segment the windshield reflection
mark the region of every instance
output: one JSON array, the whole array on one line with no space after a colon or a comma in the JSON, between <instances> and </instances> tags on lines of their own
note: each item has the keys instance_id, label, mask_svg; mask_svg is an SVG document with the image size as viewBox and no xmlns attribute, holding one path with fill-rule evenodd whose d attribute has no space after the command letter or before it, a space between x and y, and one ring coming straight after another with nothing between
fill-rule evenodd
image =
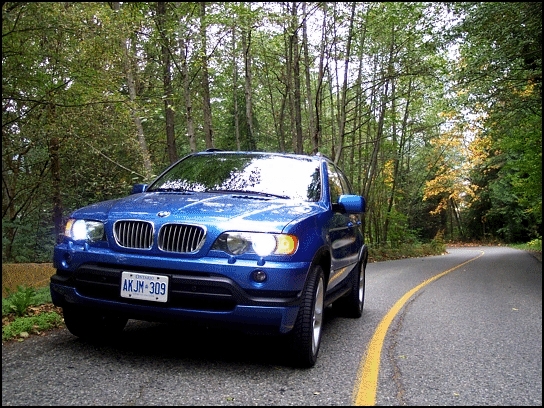
<instances>
[{"instance_id":1,"label":"windshield reflection","mask_svg":"<svg viewBox=\"0 0 544 408\"><path fill-rule=\"evenodd\" d=\"M266 195L305 201L318 201L321 193L321 182L318 162L309 159L255 154L225 153L219 154L215 153L191 156L181 161L153 183L147 191L183 191L206 192L230 192Z\"/></svg>"}]
</instances>

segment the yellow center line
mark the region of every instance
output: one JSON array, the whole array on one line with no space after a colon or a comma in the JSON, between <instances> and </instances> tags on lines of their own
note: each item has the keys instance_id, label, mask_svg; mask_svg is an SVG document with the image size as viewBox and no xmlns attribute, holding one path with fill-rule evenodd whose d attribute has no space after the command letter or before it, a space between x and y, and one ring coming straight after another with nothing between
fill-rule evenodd
<instances>
[{"instance_id":1,"label":"yellow center line","mask_svg":"<svg viewBox=\"0 0 544 408\"><path fill-rule=\"evenodd\" d=\"M381 352L384 340L389 327L394 318L410 298L419 290L430 283L455 270L475 260L484 255L484 251L480 251L481 254L450 269L436 275L426 280L412 289L399 299L383 318L379 324L371 339L361 365L358 371L355 392L354 391L355 399L354 405L359 406L374 406L376 395Z\"/></svg>"}]
</instances>

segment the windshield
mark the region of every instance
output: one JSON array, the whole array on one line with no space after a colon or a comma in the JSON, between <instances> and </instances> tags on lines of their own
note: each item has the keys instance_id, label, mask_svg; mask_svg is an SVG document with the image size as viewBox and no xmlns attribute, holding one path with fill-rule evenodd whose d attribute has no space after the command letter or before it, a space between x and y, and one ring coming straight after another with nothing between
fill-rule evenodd
<instances>
[{"instance_id":1,"label":"windshield","mask_svg":"<svg viewBox=\"0 0 544 408\"><path fill-rule=\"evenodd\" d=\"M179 162L156 180L147 191L179 191L241 193L254 194L308 201L318 201L321 193L321 181L318 161L303 157L299 158L260 154L232 153L216 153L212 154L203 154L191 156Z\"/></svg>"}]
</instances>

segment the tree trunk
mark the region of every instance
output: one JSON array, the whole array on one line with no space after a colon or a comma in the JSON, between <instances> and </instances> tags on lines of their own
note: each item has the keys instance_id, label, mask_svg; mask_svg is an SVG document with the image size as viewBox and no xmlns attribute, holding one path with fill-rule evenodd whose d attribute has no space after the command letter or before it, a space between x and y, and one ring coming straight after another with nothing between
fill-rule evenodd
<instances>
[{"instance_id":1,"label":"tree trunk","mask_svg":"<svg viewBox=\"0 0 544 408\"><path fill-rule=\"evenodd\" d=\"M207 149L214 148L213 139L212 118L210 96L208 67L207 46L207 33L206 10L206 3L202 1L200 11L201 11L200 18L201 53L202 84L203 108L203 122L204 136Z\"/></svg>"},{"instance_id":2,"label":"tree trunk","mask_svg":"<svg viewBox=\"0 0 544 408\"><path fill-rule=\"evenodd\" d=\"M173 93L171 73L171 64L169 42L165 32L164 26L166 17L166 2L157 2L157 23L161 36L161 51L162 57L163 79L164 101L165 110L166 128L167 150L170 163L173 163L179 159L177 152L174 125L174 118L173 101L172 99Z\"/></svg>"},{"instance_id":3,"label":"tree trunk","mask_svg":"<svg viewBox=\"0 0 544 408\"><path fill-rule=\"evenodd\" d=\"M303 148L302 126L301 109L301 95L300 72L300 59L299 50L298 25L297 2L292 2L292 33L293 69L293 78L294 82L293 97L294 116L295 124L295 138L294 149L297 154L303 154Z\"/></svg>"},{"instance_id":4,"label":"tree trunk","mask_svg":"<svg viewBox=\"0 0 544 408\"><path fill-rule=\"evenodd\" d=\"M408 87L404 112L403 119L400 131L401 136L397 147L397 151L394 160L394 166L392 178L392 184L385 221L384 231L385 229L384 241L387 241L387 236L391 212L394 204L395 196L398 184L400 184L402 176L401 167L402 169L402 162L404 155L404 148L407 131L407 126L409 115L409 108L411 99L412 79L410 78L408 83ZM395 110L395 97L394 86L392 89L393 113ZM396 143L396 130L394 127L393 134L394 137L393 142L394 146Z\"/></svg>"},{"instance_id":5,"label":"tree trunk","mask_svg":"<svg viewBox=\"0 0 544 408\"><path fill-rule=\"evenodd\" d=\"M242 44L244 56L244 64L245 80L244 85L246 108L246 116L248 131L247 150L255 150L256 148L253 118L252 93L252 83L251 60L250 50L251 40L251 29L242 28Z\"/></svg>"},{"instance_id":6,"label":"tree trunk","mask_svg":"<svg viewBox=\"0 0 544 408\"><path fill-rule=\"evenodd\" d=\"M338 140L334 160L335 163L340 163L343 151L345 134L347 102L348 74L349 64L349 60L351 56L351 45L353 34L353 30L355 11L356 2L352 2L351 9L349 28L345 55L344 60L344 74L342 87L341 100L339 106L338 129Z\"/></svg>"},{"instance_id":7,"label":"tree trunk","mask_svg":"<svg viewBox=\"0 0 544 408\"><path fill-rule=\"evenodd\" d=\"M323 83L324 75L325 47L327 35L326 36L327 19L326 21L327 13L327 3L323 3L324 10L323 11L323 19L321 37L321 41L318 72L317 85L315 100L315 133L312 137L313 146L315 151L319 151L319 147L321 142L322 130L321 120L320 122L323 102Z\"/></svg>"},{"instance_id":8,"label":"tree trunk","mask_svg":"<svg viewBox=\"0 0 544 408\"><path fill-rule=\"evenodd\" d=\"M232 45L233 67L233 98L234 114L233 112L235 127L235 135L237 150L239 151L241 150L240 135L239 111L238 102L238 68L237 64L236 51L236 28L232 26Z\"/></svg>"},{"instance_id":9,"label":"tree trunk","mask_svg":"<svg viewBox=\"0 0 544 408\"><path fill-rule=\"evenodd\" d=\"M358 59L358 73L355 87L356 91L355 106L355 115L354 119L352 156L350 176L350 180L355 187L358 194L362 194L363 188L361 183L363 170L364 170L362 153L363 147L362 135L363 131L362 129L364 121L363 109L365 106L366 97L362 88L363 82L364 49L366 37L367 25L366 20L359 38L360 42L358 45L359 52ZM355 149L357 154L357 162L355 162Z\"/></svg>"},{"instance_id":10,"label":"tree trunk","mask_svg":"<svg viewBox=\"0 0 544 408\"><path fill-rule=\"evenodd\" d=\"M54 226L55 240L58 244L62 239L63 231L63 216L61 194L61 181L60 170L59 147L59 141L57 137L52 137L50 143L51 174L52 176L52 195L53 211L52 218Z\"/></svg>"},{"instance_id":11,"label":"tree trunk","mask_svg":"<svg viewBox=\"0 0 544 408\"><path fill-rule=\"evenodd\" d=\"M315 118L311 84L310 69L311 66L309 56L308 46L307 23L306 24L307 16L307 2L303 2L303 45L302 43L304 55L306 90L306 98L308 105L308 131L309 137L312 142L312 152L313 154L317 153L319 147L316 139Z\"/></svg>"},{"instance_id":12,"label":"tree trunk","mask_svg":"<svg viewBox=\"0 0 544 408\"><path fill-rule=\"evenodd\" d=\"M453 198L450 198L450 204L452 209L453 217L454 217L459 230L459 233L462 239L464 237L464 233L462 224L460 216L460 212L458 207L457 204Z\"/></svg>"},{"instance_id":13,"label":"tree trunk","mask_svg":"<svg viewBox=\"0 0 544 408\"><path fill-rule=\"evenodd\" d=\"M129 39L121 39L121 46L123 50L123 60L125 73L127 80L127 85L129 93L131 114L136 128L138 142L141 150L146 180L152 177L152 166L148 149L145 137L141 120L138 112L136 98L136 90L133 71L132 68L132 59L130 55L130 43ZM120 11L120 2L113 2L112 6L115 11Z\"/></svg>"},{"instance_id":14,"label":"tree trunk","mask_svg":"<svg viewBox=\"0 0 544 408\"><path fill-rule=\"evenodd\" d=\"M195 153L197 149L193 118L192 113L192 102L190 86L190 81L187 64L188 49L184 40L180 38L180 46L182 58L182 74L184 87L185 103L185 113L187 125L187 135L189 142L190 151Z\"/></svg>"},{"instance_id":15,"label":"tree trunk","mask_svg":"<svg viewBox=\"0 0 544 408\"><path fill-rule=\"evenodd\" d=\"M292 21L290 19L286 29L286 38L285 42L286 46L286 52L285 59L286 57L285 72L286 94L286 103L288 107L288 111L290 122L291 146L291 152L296 152L296 138L294 112L295 110L293 93L294 83L293 74L294 70L293 41L292 35L293 25Z\"/></svg>"},{"instance_id":16,"label":"tree trunk","mask_svg":"<svg viewBox=\"0 0 544 408\"><path fill-rule=\"evenodd\" d=\"M2 230L6 237L5 242L3 242L3 257L11 262L13 255L13 244L17 231L17 227L12 223L17 219L16 200L18 180L24 154L9 154L3 151L2 158L2 183L3 187L2 202L2 218L4 221L6 214L10 222L8 226L3 225ZM6 147L3 143L3 149Z\"/></svg>"},{"instance_id":17,"label":"tree trunk","mask_svg":"<svg viewBox=\"0 0 544 408\"><path fill-rule=\"evenodd\" d=\"M365 188L365 195L368 195L369 190L377 170L378 153L382 142L385 116L387 105L389 99L388 92L389 94L390 73L392 70L393 45L391 43L388 67L384 73L385 78L383 88L383 92L378 97L378 102L380 105L380 111L374 143L369 174Z\"/></svg>"},{"instance_id":18,"label":"tree trunk","mask_svg":"<svg viewBox=\"0 0 544 408\"><path fill-rule=\"evenodd\" d=\"M380 114L378 120L376 135L372 143L372 151L368 167L368 172L365 178L363 190L363 196L368 199L370 190L376 175L378 167L378 155L382 141L381 142L383 131L383 123L386 109L385 96L387 93L388 81L386 78L385 89L381 99L374 94L378 91L374 89L371 97L373 105L377 99L381 105ZM379 205L372 205L372 216L375 221L379 217ZM379 225L374 224L374 238L379 245L380 230ZM377 203L377 197L372 197L371 202ZM369 121L369 134L371 134L371 125Z\"/></svg>"},{"instance_id":19,"label":"tree trunk","mask_svg":"<svg viewBox=\"0 0 544 408\"><path fill-rule=\"evenodd\" d=\"M399 160L397 151L396 153L395 151L393 159L394 165L394 170L392 176L392 183L390 193L387 202L387 206L383 228L383 242L387 242L388 238L388 232L393 204L395 195L397 171L398 171L398 164ZM397 146L397 126L395 118L396 116L396 110L395 91L396 89L394 79L391 82L391 99L392 103L391 112L391 116L393 117L392 126L392 138L391 143L394 150Z\"/></svg>"}]
</instances>

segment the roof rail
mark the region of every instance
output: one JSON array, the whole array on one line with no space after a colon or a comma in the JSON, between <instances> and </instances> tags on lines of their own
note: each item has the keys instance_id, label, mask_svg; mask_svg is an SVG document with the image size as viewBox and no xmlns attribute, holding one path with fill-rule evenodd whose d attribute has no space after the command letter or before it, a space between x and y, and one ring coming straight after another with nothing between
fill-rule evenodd
<instances>
[{"instance_id":1,"label":"roof rail","mask_svg":"<svg viewBox=\"0 0 544 408\"><path fill-rule=\"evenodd\" d=\"M329 160L333 160L330 157L320 152L316 152L315 155L316 156L324 158Z\"/></svg>"}]
</instances>

